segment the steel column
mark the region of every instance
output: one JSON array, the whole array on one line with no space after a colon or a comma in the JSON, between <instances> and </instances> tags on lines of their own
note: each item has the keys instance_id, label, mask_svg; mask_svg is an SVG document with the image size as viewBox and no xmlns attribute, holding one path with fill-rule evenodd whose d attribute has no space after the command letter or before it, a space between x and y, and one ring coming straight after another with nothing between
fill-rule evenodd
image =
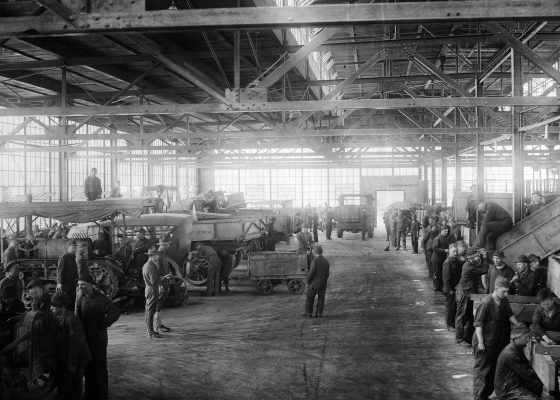
<instances>
[{"instance_id":1,"label":"steel column","mask_svg":"<svg viewBox=\"0 0 560 400\"><path fill-rule=\"evenodd\" d=\"M512 144L513 192L513 217L514 223L519 222L523 217L524 175L523 132L519 132L519 127L522 126L522 116L520 107L512 107ZM515 48L512 52L512 85L513 95L523 95L523 75L522 70L523 66L522 53Z\"/></svg>"}]
</instances>

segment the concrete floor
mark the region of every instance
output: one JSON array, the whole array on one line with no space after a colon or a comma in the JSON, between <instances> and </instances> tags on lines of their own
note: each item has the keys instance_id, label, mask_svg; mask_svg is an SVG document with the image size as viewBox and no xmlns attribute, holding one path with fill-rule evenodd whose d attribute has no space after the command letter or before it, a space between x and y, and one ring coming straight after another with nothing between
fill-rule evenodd
<instances>
[{"instance_id":1,"label":"concrete floor","mask_svg":"<svg viewBox=\"0 0 560 400\"><path fill-rule=\"evenodd\" d=\"M445 329L443 296L434 296L422 255L412 254L410 250L385 252L384 232L377 231L373 240L362 242L358 234L345 234L344 238L327 241L321 233L319 240L331 265L331 271L323 320L303 318L305 295L289 295L285 286L277 286L271 296L259 296L250 281L233 281L231 296L205 298L195 289L186 305L176 309L165 310L164 322L174 330L161 339L146 340L143 313L125 315L110 329L108 351L111 399L405 399L471 399L473 355L455 345L454 336Z\"/></svg>"}]
</instances>

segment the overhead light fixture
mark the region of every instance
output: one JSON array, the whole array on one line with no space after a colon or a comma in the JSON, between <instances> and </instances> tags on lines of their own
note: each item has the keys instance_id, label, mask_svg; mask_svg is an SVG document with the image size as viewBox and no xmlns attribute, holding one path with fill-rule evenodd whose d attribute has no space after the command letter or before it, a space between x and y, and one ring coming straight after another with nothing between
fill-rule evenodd
<instances>
[{"instance_id":1,"label":"overhead light fixture","mask_svg":"<svg viewBox=\"0 0 560 400\"><path fill-rule=\"evenodd\" d=\"M168 9L171 10L178 10L178 8L175 4L175 1L173 0L171 2L171 4Z\"/></svg>"}]
</instances>

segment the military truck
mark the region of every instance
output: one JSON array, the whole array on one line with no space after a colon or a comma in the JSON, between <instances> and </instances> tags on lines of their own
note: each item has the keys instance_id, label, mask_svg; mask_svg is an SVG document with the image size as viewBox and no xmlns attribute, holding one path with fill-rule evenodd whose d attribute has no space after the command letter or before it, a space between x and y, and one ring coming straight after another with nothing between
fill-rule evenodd
<instances>
[{"instance_id":1,"label":"military truck","mask_svg":"<svg viewBox=\"0 0 560 400\"><path fill-rule=\"evenodd\" d=\"M362 229L361 218L362 209L366 209L368 216L367 234L369 238L373 237L374 228L376 227L376 208L374 204L374 199L372 195L352 194L341 194L338 199L339 205L334 210L334 220L336 227L337 237L342 239L344 231L349 231L353 233L361 232Z\"/></svg>"}]
</instances>

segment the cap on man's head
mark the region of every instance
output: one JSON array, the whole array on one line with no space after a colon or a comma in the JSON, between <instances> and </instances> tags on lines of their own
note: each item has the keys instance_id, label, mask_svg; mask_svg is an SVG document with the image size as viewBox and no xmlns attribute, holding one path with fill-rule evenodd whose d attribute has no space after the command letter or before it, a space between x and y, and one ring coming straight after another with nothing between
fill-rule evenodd
<instances>
[{"instance_id":1,"label":"cap on man's head","mask_svg":"<svg viewBox=\"0 0 560 400\"><path fill-rule=\"evenodd\" d=\"M56 307L66 307L69 302L69 299L66 293L62 292L56 292L52 295L51 300L51 304Z\"/></svg>"},{"instance_id":2,"label":"cap on man's head","mask_svg":"<svg viewBox=\"0 0 560 400\"><path fill-rule=\"evenodd\" d=\"M94 167L90 170L92 171L96 171L97 172L98 171L97 168Z\"/></svg>"},{"instance_id":3,"label":"cap on man's head","mask_svg":"<svg viewBox=\"0 0 560 400\"><path fill-rule=\"evenodd\" d=\"M5 299L12 299L17 297L17 291L15 286L5 286L0 294L0 298Z\"/></svg>"},{"instance_id":4,"label":"cap on man's head","mask_svg":"<svg viewBox=\"0 0 560 400\"><path fill-rule=\"evenodd\" d=\"M29 290L34 289L32 288L38 287L42 288L44 287L42 281L38 279L33 279L27 284L26 289Z\"/></svg>"},{"instance_id":5,"label":"cap on man's head","mask_svg":"<svg viewBox=\"0 0 560 400\"><path fill-rule=\"evenodd\" d=\"M533 262L535 261L540 262L540 257L538 257L538 256L534 254L530 254L528 257L529 262Z\"/></svg>"},{"instance_id":6,"label":"cap on man's head","mask_svg":"<svg viewBox=\"0 0 560 400\"><path fill-rule=\"evenodd\" d=\"M10 261L6 264L5 269L6 271L10 270L13 266L19 265L18 261L16 260L12 260Z\"/></svg>"},{"instance_id":7,"label":"cap on man's head","mask_svg":"<svg viewBox=\"0 0 560 400\"><path fill-rule=\"evenodd\" d=\"M536 195L540 197L542 197L542 195L540 191L536 191L532 192L532 195Z\"/></svg>"},{"instance_id":8,"label":"cap on man's head","mask_svg":"<svg viewBox=\"0 0 560 400\"><path fill-rule=\"evenodd\" d=\"M510 287L510 283L508 279L504 277L500 276L498 277L497 277L494 284L496 288L500 288L509 289Z\"/></svg>"},{"instance_id":9,"label":"cap on man's head","mask_svg":"<svg viewBox=\"0 0 560 400\"><path fill-rule=\"evenodd\" d=\"M142 227L138 228L135 231L135 233L146 233L146 230Z\"/></svg>"},{"instance_id":10,"label":"cap on man's head","mask_svg":"<svg viewBox=\"0 0 560 400\"><path fill-rule=\"evenodd\" d=\"M517 257L515 262L518 263L528 263L529 261L529 259L524 255L522 254Z\"/></svg>"},{"instance_id":11,"label":"cap on man's head","mask_svg":"<svg viewBox=\"0 0 560 400\"><path fill-rule=\"evenodd\" d=\"M146 254L149 256L158 255L162 255L162 253L157 250L155 246L151 246Z\"/></svg>"},{"instance_id":12,"label":"cap on man's head","mask_svg":"<svg viewBox=\"0 0 560 400\"><path fill-rule=\"evenodd\" d=\"M498 250L493 253L494 258L495 257L502 258L502 260L505 256L504 252L500 250Z\"/></svg>"},{"instance_id":13,"label":"cap on man's head","mask_svg":"<svg viewBox=\"0 0 560 400\"><path fill-rule=\"evenodd\" d=\"M84 282L88 283L92 285L95 283L93 278L91 274L89 273L84 273L86 274L81 274L78 279L78 282Z\"/></svg>"}]
</instances>

